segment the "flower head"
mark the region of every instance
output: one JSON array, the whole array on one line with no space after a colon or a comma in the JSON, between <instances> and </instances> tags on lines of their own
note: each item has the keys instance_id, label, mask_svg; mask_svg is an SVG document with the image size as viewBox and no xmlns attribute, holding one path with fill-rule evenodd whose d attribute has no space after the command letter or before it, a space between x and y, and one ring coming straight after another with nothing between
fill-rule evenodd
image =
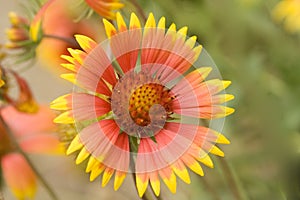
<instances>
[{"instance_id":1,"label":"flower head","mask_svg":"<svg viewBox=\"0 0 300 200\"><path fill-rule=\"evenodd\" d=\"M300 30L300 0L283 0L277 4L273 11L273 17L276 22L282 22L284 26L284 27L287 31L292 33L299 32Z\"/></svg>"},{"instance_id":2,"label":"flower head","mask_svg":"<svg viewBox=\"0 0 300 200\"><path fill-rule=\"evenodd\" d=\"M2 169L3 176L6 183L18 199L22 199L33 198L36 190L36 176L32 169L25 159L17 150L11 137L7 131L6 124L24 152L31 153L54 154L62 154L63 149L57 137L48 133L54 131L55 126L52 122L54 115L48 108L41 106L38 112L34 114L21 113L12 106L8 106L1 109L1 113L3 120L0 125L0 166Z\"/></svg>"},{"instance_id":3,"label":"flower head","mask_svg":"<svg viewBox=\"0 0 300 200\"><path fill-rule=\"evenodd\" d=\"M69 53L65 50L68 48L80 48L73 36L75 34L83 34L88 36L93 37L97 40L101 38L95 33L98 33L100 28L94 26L94 19L82 20L74 23L74 18L72 10L69 7L68 1L55 1L47 7L47 12L43 13L42 24L42 28L44 35L42 40L37 48L37 56L43 63L46 66L53 69L53 66L57 66L63 61L60 57L60 55ZM60 69L57 67L56 70ZM55 48L51 47L55 46Z\"/></svg>"},{"instance_id":4,"label":"flower head","mask_svg":"<svg viewBox=\"0 0 300 200\"><path fill-rule=\"evenodd\" d=\"M11 24L11 28L7 29L6 33L9 40L9 43L6 44L6 47L12 49L17 48L21 48L27 45L29 45L30 41L29 34L29 21L13 12L11 12L9 13L9 17Z\"/></svg>"},{"instance_id":5,"label":"flower head","mask_svg":"<svg viewBox=\"0 0 300 200\"><path fill-rule=\"evenodd\" d=\"M69 47L78 48L78 44L73 37L74 34L84 34L90 36L94 36L99 29L93 28L92 24L93 20L83 20L79 22L74 22L74 16L67 2L65 1L48 0L43 4L36 8L29 7L28 10L31 11L30 15L35 17L27 19L12 12L9 15L11 26L7 31L7 36L9 41L5 47L12 50L17 49L16 54L19 55L19 62L23 62L38 57L45 65L50 67L59 65L62 61L59 55L67 53L65 49ZM56 46L56 48L50 48L50 46Z\"/></svg>"},{"instance_id":6,"label":"flower head","mask_svg":"<svg viewBox=\"0 0 300 200\"><path fill-rule=\"evenodd\" d=\"M18 86L19 94L17 98L13 98L11 94L10 93L10 88L11 90L10 84L8 84L0 90L2 103L11 105L15 107L18 110L22 112L31 113L35 113L38 111L39 107L35 100L33 96L30 88L27 82L15 72L11 70L6 70L2 69L5 75L4 74L4 79L8 78L6 74L10 73L13 75ZM9 82L12 80L8 79L7 81Z\"/></svg>"},{"instance_id":7,"label":"flower head","mask_svg":"<svg viewBox=\"0 0 300 200\"><path fill-rule=\"evenodd\" d=\"M16 48L18 53L16 54L20 56L18 62L25 61L29 60L35 57L36 53L36 48L42 39L43 33L41 24L42 18L42 14L48 6L48 3L40 10L43 11L38 13L35 18L31 20L21 16L13 12L9 12L9 16L11 27L6 31L7 35L8 41L5 47L12 50ZM21 49L21 54L20 52Z\"/></svg>"},{"instance_id":8,"label":"flower head","mask_svg":"<svg viewBox=\"0 0 300 200\"><path fill-rule=\"evenodd\" d=\"M86 170L89 174L92 181L102 173L102 186L106 185L115 173L114 190L118 189L122 183L128 171L136 173L136 184L139 196L143 195L149 183L157 196L160 192L160 178L172 192L176 192L176 175L184 181L190 183L187 167L202 177L204 173L199 162L209 167L214 167L208 153L224 157L224 153L214 144L228 144L229 142L222 134L203 125L202 120L220 118L231 114L234 110L221 104L233 99L233 96L221 92L231 83L217 79L205 80L211 71L213 67L200 66L201 55L205 56L202 46L196 44L196 37L186 37L187 26L177 30L174 23L169 28L165 28L165 18L163 17L156 23L153 14L150 14L143 29L136 14L132 13L128 27L120 13L116 13L117 27L104 19L104 24L108 40L98 44L91 39L81 35L76 35L77 40L83 50L69 49L71 56L63 56L68 62L61 65L73 72L61 76L76 85L73 93L62 96L52 102L52 109L65 111L54 120L58 123L75 124L79 132L68 147L67 154L80 150L76 160L77 164L89 158Z\"/></svg>"},{"instance_id":9,"label":"flower head","mask_svg":"<svg viewBox=\"0 0 300 200\"><path fill-rule=\"evenodd\" d=\"M80 0L80 6L84 9L80 12L82 13L80 17L78 18L80 19L84 17L88 17L94 12L103 17L109 19L114 19L115 17L115 11L120 9L125 6L124 5L124 4L119 1L121 0Z\"/></svg>"}]
</instances>

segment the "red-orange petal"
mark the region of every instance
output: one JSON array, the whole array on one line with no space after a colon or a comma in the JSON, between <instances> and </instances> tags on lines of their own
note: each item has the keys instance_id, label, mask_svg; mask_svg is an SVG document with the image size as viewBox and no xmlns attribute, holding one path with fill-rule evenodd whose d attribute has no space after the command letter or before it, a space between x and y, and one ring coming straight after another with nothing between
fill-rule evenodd
<instances>
[{"instance_id":1,"label":"red-orange petal","mask_svg":"<svg viewBox=\"0 0 300 200\"><path fill-rule=\"evenodd\" d=\"M27 162L26 161L23 156L17 153L11 153L2 157L1 162L3 173L4 178L7 184L14 194L18 199L33 199L34 196L36 191L36 177L34 173Z\"/></svg>"}]
</instances>

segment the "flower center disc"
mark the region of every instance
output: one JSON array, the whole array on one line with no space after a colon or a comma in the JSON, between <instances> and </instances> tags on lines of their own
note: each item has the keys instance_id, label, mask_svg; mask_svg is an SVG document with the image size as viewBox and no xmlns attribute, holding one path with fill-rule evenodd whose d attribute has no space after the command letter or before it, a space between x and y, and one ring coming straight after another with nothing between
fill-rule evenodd
<instances>
[{"instance_id":1,"label":"flower center disc","mask_svg":"<svg viewBox=\"0 0 300 200\"><path fill-rule=\"evenodd\" d=\"M133 71L127 73L118 81L113 90L111 100L112 110L114 114L114 119L122 131L125 131L129 135L139 137L153 137L158 131L162 129L168 116L171 111L171 102L173 99L166 87L160 84L159 80L152 77L142 72L138 73Z\"/></svg>"},{"instance_id":2,"label":"flower center disc","mask_svg":"<svg viewBox=\"0 0 300 200\"><path fill-rule=\"evenodd\" d=\"M129 110L131 118L133 119L135 123L141 126L146 126L150 124L151 120L149 114L150 109L153 105L158 104L164 107L167 113L171 110L169 104L172 99L173 98L169 96L169 92L167 90L166 91L164 86L156 83L150 83L141 86L136 89L131 96L129 103Z\"/></svg>"}]
</instances>

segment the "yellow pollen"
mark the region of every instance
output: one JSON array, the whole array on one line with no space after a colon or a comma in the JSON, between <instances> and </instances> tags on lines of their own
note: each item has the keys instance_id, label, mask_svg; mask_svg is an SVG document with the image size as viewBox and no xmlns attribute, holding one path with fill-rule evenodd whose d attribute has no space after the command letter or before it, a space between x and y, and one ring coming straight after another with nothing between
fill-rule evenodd
<instances>
[{"instance_id":1,"label":"yellow pollen","mask_svg":"<svg viewBox=\"0 0 300 200\"><path fill-rule=\"evenodd\" d=\"M173 99L168 90L162 85L155 83L151 83L140 86L136 89L132 94L130 98L129 105L129 110L131 118L133 119L135 123L141 126L146 126L151 123L151 120L149 115L149 111L151 107L155 104L159 104L163 106L165 109L167 113L169 113L171 109L170 103Z\"/></svg>"}]
</instances>

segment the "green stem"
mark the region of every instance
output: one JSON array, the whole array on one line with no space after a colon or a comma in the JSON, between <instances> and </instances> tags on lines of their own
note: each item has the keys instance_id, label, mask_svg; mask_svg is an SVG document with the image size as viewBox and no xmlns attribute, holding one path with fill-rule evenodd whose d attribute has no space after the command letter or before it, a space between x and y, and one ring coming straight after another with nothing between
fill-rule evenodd
<instances>
[{"instance_id":1,"label":"green stem","mask_svg":"<svg viewBox=\"0 0 300 200\"><path fill-rule=\"evenodd\" d=\"M206 177L200 177L200 179L202 182L204 186L207 191L211 196L213 200L221 200L218 195L214 188L213 188L205 178Z\"/></svg>"},{"instance_id":2,"label":"green stem","mask_svg":"<svg viewBox=\"0 0 300 200\"><path fill-rule=\"evenodd\" d=\"M226 160L225 158L220 158L219 161L220 161L220 165L221 167L226 180L228 183L230 189L233 194L234 198L237 200L242 200L242 197L238 188L237 184L235 180L232 172L229 165ZM209 122L206 120L201 120L204 125L204 126L209 127Z\"/></svg>"},{"instance_id":3,"label":"green stem","mask_svg":"<svg viewBox=\"0 0 300 200\"><path fill-rule=\"evenodd\" d=\"M59 40L64 42L70 45L74 48L78 48L81 49L81 48L75 39L76 38L68 38L55 35L48 34L44 34L43 37L45 38L49 38Z\"/></svg>"},{"instance_id":4,"label":"green stem","mask_svg":"<svg viewBox=\"0 0 300 200\"><path fill-rule=\"evenodd\" d=\"M4 200L4 196L2 190L2 188L0 188L0 200Z\"/></svg>"},{"instance_id":5,"label":"green stem","mask_svg":"<svg viewBox=\"0 0 300 200\"><path fill-rule=\"evenodd\" d=\"M3 127L8 134L8 135L10 139L17 151L19 153L24 157L26 161L35 173L38 178L39 179L41 183L48 192L50 197L54 200L58 200L58 198L50 186L38 171L37 169L31 161L27 155L21 148L17 141L16 141L14 136L12 132L8 126L5 122L1 114L0 115L0 122L3 126Z\"/></svg>"},{"instance_id":6,"label":"green stem","mask_svg":"<svg viewBox=\"0 0 300 200\"><path fill-rule=\"evenodd\" d=\"M142 8L136 0L129 0L134 6L139 14L142 18L144 22L145 23L147 19L146 15L145 14L145 13Z\"/></svg>"},{"instance_id":7,"label":"green stem","mask_svg":"<svg viewBox=\"0 0 300 200\"><path fill-rule=\"evenodd\" d=\"M238 187L232 172L229 165L226 160L227 159L221 158L220 157L219 162L221 167L224 173L223 173L230 189L233 195L236 200L242 200L242 196L241 195Z\"/></svg>"}]
</instances>

